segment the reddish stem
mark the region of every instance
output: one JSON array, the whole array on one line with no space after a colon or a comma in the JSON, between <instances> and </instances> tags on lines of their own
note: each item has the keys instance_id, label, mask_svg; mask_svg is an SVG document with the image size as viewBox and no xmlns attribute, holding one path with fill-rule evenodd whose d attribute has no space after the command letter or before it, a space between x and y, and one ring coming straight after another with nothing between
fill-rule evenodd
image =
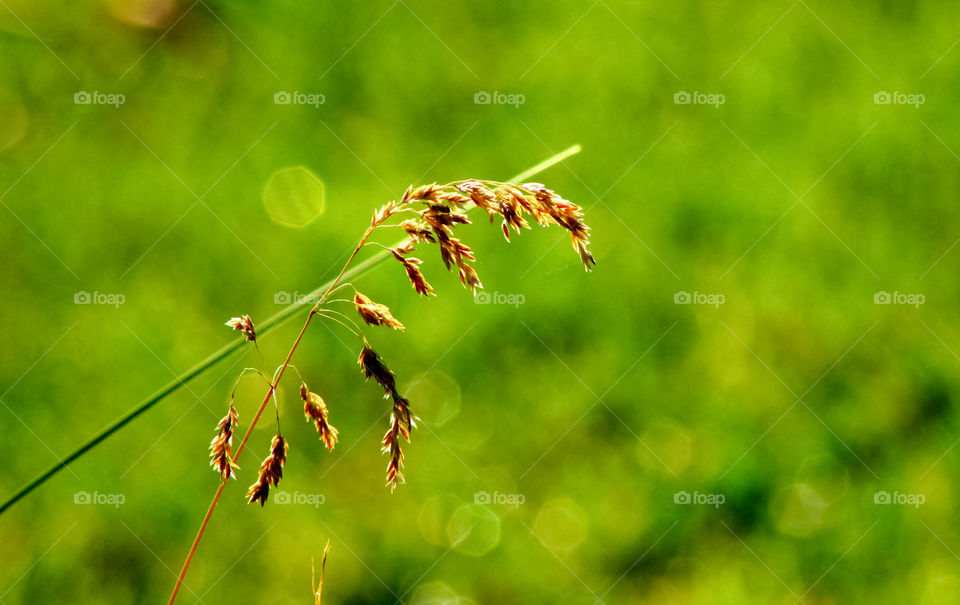
<instances>
[{"instance_id":1,"label":"reddish stem","mask_svg":"<svg viewBox=\"0 0 960 605\"><path fill-rule=\"evenodd\" d=\"M376 224L368 228L364 233L360 241L338 275L311 310L302 328L270 386L266 395L238 446L233 457L235 461L242 452L249 437L260 418L293 356L318 308L323 304L330 293L343 277L348 267L362 248L369 236L378 225ZM173 605L210 519L218 503L220 497L227 483L227 479L222 479L221 483L209 506L179 574L168 604Z\"/></svg>"}]
</instances>

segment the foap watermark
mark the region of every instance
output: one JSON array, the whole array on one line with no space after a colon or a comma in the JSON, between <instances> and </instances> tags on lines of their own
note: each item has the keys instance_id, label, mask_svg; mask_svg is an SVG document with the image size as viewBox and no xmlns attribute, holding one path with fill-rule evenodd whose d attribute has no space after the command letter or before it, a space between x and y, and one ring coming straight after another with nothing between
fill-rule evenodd
<instances>
[{"instance_id":1,"label":"foap watermark","mask_svg":"<svg viewBox=\"0 0 960 605\"><path fill-rule=\"evenodd\" d=\"M312 494L296 492L291 493L286 491L277 491L274 495L274 504L310 505L316 508L325 503L325 495L321 494Z\"/></svg>"},{"instance_id":2,"label":"foap watermark","mask_svg":"<svg viewBox=\"0 0 960 605\"><path fill-rule=\"evenodd\" d=\"M725 295L720 293L701 293L696 291L692 293L685 291L679 291L674 294L674 304L683 305L690 305L688 304L713 306L716 308L725 303Z\"/></svg>"},{"instance_id":3,"label":"foap watermark","mask_svg":"<svg viewBox=\"0 0 960 605\"><path fill-rule=\"evenodd\" d=\"M516 508L525 503L525 494L505 494L497 492L491 493L484 491L474 493L474 503L484 505L495 504L512 506Z\"/></svg>"},{"instance_id":4,"label":"foap watermark","mask_svg":"<svg viewBox=\"0 0 960 605\"><path fill-rule=\"evenodd\" d=\"M720 105L725 104L725 95L718 93L705 93L697 91L690 92L684 91L678 91L673 96L674 104L681 105L711 105L718 109Z\"/></svg>"},{"instance_id":5,"label":"foap watermark","mask_svg":"<svg viewBox=\"0 0 960 605\"><path fill-rule=\"evenodd\" d=\"M74 503L84 505L90 504L103 505L110 505L116 508L125 503L126 498L124 494L117 493L111 494L104 494L97 492L90 493L85 491L79 491L74 494Z\"/></svg>"},{"instance_id":6,"label":"foap watermark","mask_svg":"<svg viewBox=\"0 0 960 605\"><path fill-rule=\"evenodd\" d=\"M885 291L879 291L874 294L874 304L881 305L890 305L888 304L913 306L916 308L925 303L925 295L920 293L903 293L895 291L892 293Z\"/></svg>"},{"instance_id":7,"label":"foap watermark","mask_svg":"<svg viewBox=\"0 0 960 605\"><path fill-rule=\"evenodd\" d=\"M313 304L319 302L320 295L316 293L305 293L295 292L291 293L287 291L279 291L274 294L274 303L279 305L300 304L298 305Z\"/></svg>"},{"instance_id":8,"label":"foap watermark","mask_svg":"<svg viewBox=\"0 0 960 605\"><path fill-rule=\"evenodd\" d=\"M507 293L493 292L492 294L481 290L475 295L474 300L475 304L513 305L516 308L525 303L525 295L516 293Z\"/></svg>"},{"instance_id":9,"label":"foap watermark","mask_svg":"<svg viewBox=\"0 0 960 605\"><path fill-rule=\"evenodd\" d=\"M79 291L74 294L74 304L83 305L110 305L117 307L125 303L125 295L118 293L102 293L96 291L92 293L85 291Z\"/></svg>"},{"instance_id":10,"label":"foap watermark","mask_svg":"<svg viewBox=\"0 0 960 605\"><path fill-rule=\"evenodd\" d=\"M318 93L306 93L297 91L291 92L283 91L279 91L274 94L274 104L279 105L309 105L316 108L325 103L325 95Z\"/></svg>"},{"instance_id":11,"label":"foap watermark","mask_svg":"<svg viewBox=\"0 0 960 605\"><path fill-rule=\"evenodd\" d=\"M474 94L474 104L481 105L510 105L517 107L525 103L525 95L518 93L506 93L495 91L491 93L486 91L479 91Z\"/></svg>"},{"instance_id":12,"label":"foap watermark","mask_svg":"<svg viewBox=\"0 0 960 605\"><path fill-rule=\"evenodd\" d=\"M896 504L901 505L910 505L916 508L925 503L925 494L906 494L896 491L892 493L885 491L879 491L874 494L874 503L880 505Z\"/></svg>"},{"instance_id":13,"label":"foap watermark","mask_svg":"<svg viewBox=\"0 0 960 605\"><path fill-rule=\"evenodd\" d=\"M125 95L118 93L104 93L97 91L91 92L83 91L79 91L74 94L74 103L78 105L111 105L117 108L121 105L125 103Z\"/></svg>"},{"instance_id":14,"label":"foap watermark","mask_svg":"<svg viewBox=\"0 0 960 605\"><path fill-rule=\"evenodd\" d=\"M710 505L718 508L725 503L726 499L724 494L701 493L696 491L692 493L684 491L679 491L674 494L673 499L675 504L682 505L696 504L697 505Z\"/></svg>"},{"instance_id":15,"label":"foap watermark","mask_svg":"<svg viewBox=\"0 0 960 605\"><path fill-rule=\"evenodd\" d=\"M917 108L925 103L925 95L918 93L908 93L897 91L892 93L885 91L879 91L874 94L874 104L879 105L911 105Z\"/></svg>"}]
</instances>

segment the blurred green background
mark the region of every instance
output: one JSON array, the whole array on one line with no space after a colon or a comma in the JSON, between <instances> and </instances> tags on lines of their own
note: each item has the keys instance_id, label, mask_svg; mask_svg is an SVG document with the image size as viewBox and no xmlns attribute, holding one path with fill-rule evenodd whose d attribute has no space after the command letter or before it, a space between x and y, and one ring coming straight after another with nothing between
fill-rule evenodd
<instances>
[{"instance_id":1,"label":"blurred green background","mask_svg":"<svg viewBox=\"0 0 960 605\"><path fill-rule=\"evenodd\" d=\"M328 454L302 416L294 378L284 379L280 413L291 448L281 488L292 503L248 506L243 497L274 430L266 415L212 521L177 602L310 603L310 566L331 539L324 603L954 603L960 590L960 534L956 523L960 381L958 153L958 50L954 7L936 2L485 2L393 0L352 3L144 0L56 3L4 0L0 4L0 321L5 335L0 354L0 496L4 499L167 381L235 337L222 323L240 312L264 319L283 307L274 301L309 291L334 275L375 207L400 195L409 183L509 177L578 142L584 151L535 178L586 208L599 267L586 275L559 229L527 231L508 245L484 220L463 230L488 293L523 296L523 304L476 304L430 249L419 254L439 297L420 301L395 264L384 265L357 284L407 324L406 334L367 330L424 421L406 450L408 483L392 495L382 486L387 405L356 369L357 341L333 323L313 326L294 363L328 403L342 442ZM244 366L277 367L299 327L297 320L261 339L263 359L248 346L128 426L0 517L0 602L164 603L217 483L206 450L234 379ZM302 229L276 222L320 194L309 173L324 182L323 214ZM238 390L241 425L250 419L264 388L251 378ZM268 213L263 190L277 170L307 168L281 183ZM123 305L74 304L77 292L123 295ZM280 91L323 96L316 105L273 102ZM523 95L523 103L474 103L480 92Z\"/></svg>"}]
</instances>

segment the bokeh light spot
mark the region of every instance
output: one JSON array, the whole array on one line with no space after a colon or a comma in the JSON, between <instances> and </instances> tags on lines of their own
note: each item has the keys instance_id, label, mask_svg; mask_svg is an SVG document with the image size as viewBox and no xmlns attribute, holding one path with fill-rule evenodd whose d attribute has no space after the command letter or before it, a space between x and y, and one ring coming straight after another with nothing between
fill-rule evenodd
<instances>
[{"instance_id":1,"label":"bokeh light spot","mask_svg":"<svg viewBox=\"0 0 960 605\"><path fill-rule=\"evenodd\" d=\"M924 605L946 605L956 603L956 595L960 593L960 582L956 575L945 575L932 578L928 580L921 602Z\"/></svg>"},{"instance_id":2,"label":"bokeh light spot","mask_svg":"<svg viewBox=\"0 0 960 605\"><path fill-rule=\"evenodd\" d=\"M432 427L441 427L459 414L461 405L461 388L454 380L444 373L432 370L429 374L421 374L413 379L404 392L409 399L417 402L417 415Z\"/></svg>"},{"instance_id":3,"label":"bokeh light spot","mask_svg":"<svg viewBox=\"0 0 960 605\"><path fill-rule=\"evenodd\" d=\"M177 3L173 0L111 0L108 4L109 12L118 20L139 27L159 29L169 24Z\"/></svg>"},{"instance_id":4,"label":"bokeh light spot","mask_svg":"<svg viewBox=\"0 0 960 605\"><path fill-rule=\"evenodd\" d=\"M461 505L462 501L451 495L446 495L429 497L421 507L418 517L418 524L422 537L430 544L448 546L447 526L455 510Z\"/></svg>"},{"instance_id":5,"label":"bokeh light spot","mask_svg":"<svg viewBox=\"0 0 960 605\"><path fill-rule=\"evenodd\" d=\"M486 507L475 504L470 504L459 507L453 514L447 526L447 534L450 545L460 553L476 556L483 555L497 545L500 539L501 530L499 517Z\"/></svg>"},{"instance_id":6,"label":"bokeh light spot","mask_svg":"<svg viewBox=\"0 0 960 605\"><path fill-rule=\"evenodd\" d=\"M574 501L568 498L548 501L539 511L534 526L534 530L539 539L550 548L557 550L569 551L577 547L585 540L587 533L587 515Z\"/></svg>"},{"instance_id":7,"label":"bokeh light spot","mask_svg":"<svg viewBox=\"0 0 960 605\"><path fill-rule=\"evenodd\" d=\"M413 594L410 601L411 605L466 605L473 602L471 600L459 595L447 584L439 581L431 581L423 584L417 587Z\"/></svg>"},{"instance_id":8,"label":"bokeh light spot","mask_svg":"<svg viewBox=\"0 0 960 605\"><path fill-rule=\"evenodd\" d=\"M823 524L825 511L829 506L821 494L809 484L797 482L784 490L772 502L773 514L776 520L778 530L789 535L800 536L806 536Z\"/></svg>"},{"instance_id":9,"label":"bokeh light spot","mask_svg":"<svg viewBox=\"0 0 960 605\"><path fill-rule=\"evenodd\" d=\"M273 173L267 183L262 196L268 214L274 222L289 227L302 228L310 224L323 213L325 205L325 191L323 182L310 170L302 166L296 166L278 170Z\"/></svg>"}]
</instances>

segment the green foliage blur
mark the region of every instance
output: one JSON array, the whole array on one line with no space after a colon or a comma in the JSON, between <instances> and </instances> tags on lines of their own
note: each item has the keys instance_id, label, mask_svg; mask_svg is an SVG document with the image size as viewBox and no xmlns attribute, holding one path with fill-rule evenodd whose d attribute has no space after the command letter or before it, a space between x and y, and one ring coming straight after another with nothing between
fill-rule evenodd
<instances>
[{"instance_id":1,"label":"green foliage blur","mask_svg":"<svg viewBox=\"0 0 960 605\"><path fill-rule=\"evenodd\" d=\"M265 318L335 275L375 208L413 184L469 178L505 179L578 142L584 150L534 179L585 207L598 268L585 274L561 229L532 229L506 243L496 226L480 219L462 231L490 299L479 305L429 248L418 253L439 297L419 300L394 262L358 280L361 291L390 307L407 331L366 330L423 421L406 450L408 483L392 494L383 485L388 404L356 368L359 340L333 322L313 325L293 363L330 407L342 441L328 454L302 415L294 373L285 378L278 401L281 426L291 445L284 480L264 509L243 500L276 426L268 407L207 530L177 603L311 603L311 567L331 540L323 603L955 603L960 586L960 528L956 525L960 381L960 256L958 68L955 10L936 2L645 2L613 0L547 2L110 0L63 3L0 1L0 327L0 501L184 370L238 336L222 324L233 315ZM219 480L208 466L208 445L242 367L276 368L299 329L298 318L249 346L165 400L0 517L0 603L164 603ZM265 389L253 376L241 381L236 402L244 430Z\"/></svg>"}]
</instances>

